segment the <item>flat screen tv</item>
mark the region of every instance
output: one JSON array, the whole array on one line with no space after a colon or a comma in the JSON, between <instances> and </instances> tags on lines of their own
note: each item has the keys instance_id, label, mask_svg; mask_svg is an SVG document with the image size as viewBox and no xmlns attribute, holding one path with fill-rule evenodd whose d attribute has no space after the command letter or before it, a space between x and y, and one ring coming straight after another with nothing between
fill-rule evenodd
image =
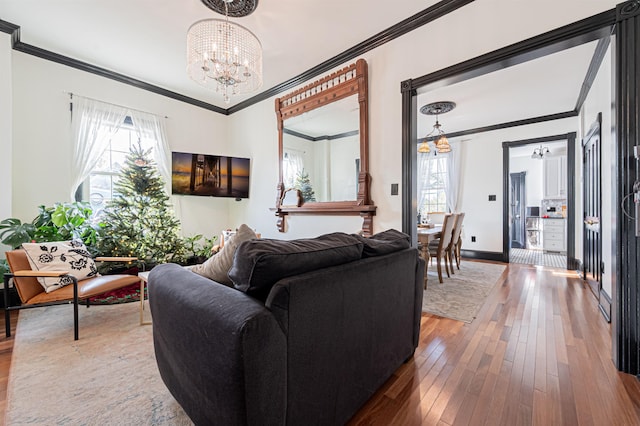
<instances>
[{"instance_id":1,"label":"flat screen tv","mask_svg":"<svg viewBox=\"0 0 640 426\"><path fill-rule=\"evenodd\" d=\"M230 197L238 199L249 197L250 158L244 158L176 152L172 152L172 193L178 195L189 195L223 197Z\"/></svg>"}]
</instances>

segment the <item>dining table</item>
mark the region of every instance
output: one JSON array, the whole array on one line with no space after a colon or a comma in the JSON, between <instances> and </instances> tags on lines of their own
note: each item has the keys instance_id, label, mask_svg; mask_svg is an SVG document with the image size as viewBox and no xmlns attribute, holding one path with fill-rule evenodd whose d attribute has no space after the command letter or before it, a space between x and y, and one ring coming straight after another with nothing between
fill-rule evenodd
<instances>
[{"instance_id":1,"label":"dining table","mask_svg":"<svg viewBox=\"0 0 640 426\"><path fill-rule=\"evenodd\" d=\"M426 289L427 277L427 269L428 263L430 259L429 244L430 242L440 238L442 231L442 224L434 224L434 227L424 227L418 226L417 233L421 256L425 260L424 283Z\"/></svg>"}]
</instances>

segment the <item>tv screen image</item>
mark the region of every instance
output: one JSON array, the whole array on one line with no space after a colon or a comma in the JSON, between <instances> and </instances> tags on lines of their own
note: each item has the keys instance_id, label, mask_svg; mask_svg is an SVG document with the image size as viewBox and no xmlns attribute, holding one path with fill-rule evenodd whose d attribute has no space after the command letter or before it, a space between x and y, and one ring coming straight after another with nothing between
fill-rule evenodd
<instances>
[{"instance_id":1,"label":"tv screen image","mask_svg":"<svg viewBox=\"0 0 640 426\"><path fill-rule=\"evenodd\" d=\"M249 192L250 158L245 158L176 152L172 152L172 193L179 195L191 195L240 198L249 198Z\"/></svg>"}]
</instances>

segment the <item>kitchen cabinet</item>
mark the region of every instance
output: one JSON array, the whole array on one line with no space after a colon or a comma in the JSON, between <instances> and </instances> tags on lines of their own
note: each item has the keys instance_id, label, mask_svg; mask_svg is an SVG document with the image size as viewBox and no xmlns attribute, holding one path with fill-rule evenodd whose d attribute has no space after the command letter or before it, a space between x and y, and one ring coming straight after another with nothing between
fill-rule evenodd
<instances>
[{"instance_id":1,"label":"kitchen cabinet","mask_svg":"<svg viewBox=\"0 0 640 426\"><path fill-rule=\"evenodd\" d=\"M543 221L543 248L545 251L562 252L566 252L566 220L562 218L545 218Z\"/></svg>"},{"instance_id":2,"label":"kitchen cabinet","mask_svg":"<svg viewBox=\"0 0 640 426\"><path fill-rule=\"evenodd\" d=\"M557 155L559 156L548 157L543 160L543 188L544 198L566 198L567 192L567 155Z\"/></svg>"}]
</instances>

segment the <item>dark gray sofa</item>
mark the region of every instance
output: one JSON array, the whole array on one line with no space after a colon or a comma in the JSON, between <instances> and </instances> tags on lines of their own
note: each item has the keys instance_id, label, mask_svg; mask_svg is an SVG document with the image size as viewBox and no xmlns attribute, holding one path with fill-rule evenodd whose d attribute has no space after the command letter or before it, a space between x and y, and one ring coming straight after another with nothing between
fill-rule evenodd
<instances>
[{"instance_id":1,"label":"dark gray sofa","mask_svg":"<svg viewBox=\"0 0 640 426\"><path fill-rule=\"evenodd\" d=\"M229 274L236 288L224 286L173 264L159 265L152 270L149 279L149 298L152 316L155 353L162 380L196 425L332 425L345 424L400 365L412 356L418 342L422 301L424 264L415 248L409 248L408 236L397 231L386 231L371 239L338 233L307 240L255 240L242 243L236 251L233 266Z\"/></svg>"}]
</instances>

